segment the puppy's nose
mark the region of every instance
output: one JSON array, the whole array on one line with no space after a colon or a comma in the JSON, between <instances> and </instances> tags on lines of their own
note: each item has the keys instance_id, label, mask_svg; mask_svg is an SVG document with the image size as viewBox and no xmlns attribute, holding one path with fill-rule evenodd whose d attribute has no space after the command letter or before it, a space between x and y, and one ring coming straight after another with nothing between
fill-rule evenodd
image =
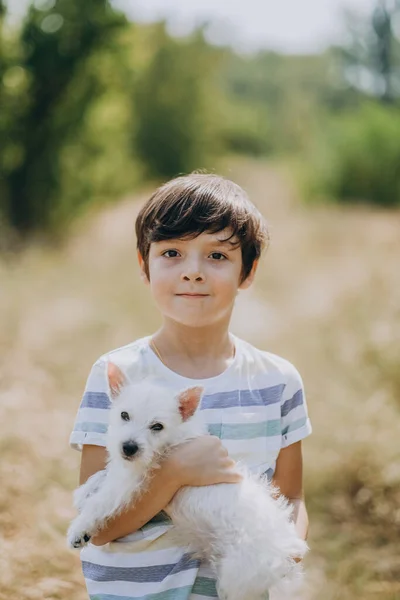
<instances>
[{"instance_id":1,"label":"puppy's nose","mask_svg":"<svg viewBox=\"0 0 400 600\"><path fill-rule=\"evenodd\" d=\"M123 452L126 457L130 458L135 455L138 451L139 450L139 446L133 441L128 441L123 443L122 448Z\"/></svg>"}]
</instances>

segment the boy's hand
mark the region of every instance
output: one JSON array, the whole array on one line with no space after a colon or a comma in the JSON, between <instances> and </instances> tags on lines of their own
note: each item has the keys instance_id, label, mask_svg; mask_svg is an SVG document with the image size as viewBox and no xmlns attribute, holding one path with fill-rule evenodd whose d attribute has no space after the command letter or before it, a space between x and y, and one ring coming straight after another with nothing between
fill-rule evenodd
<instances>
[{"instance_id":1,"label":"boy's hand","mask_svg":"<svg viewBox=\"0 0 400 600\"><path fill-rule=\"evenodd\" d=\"M176 479L179 487L186 486L200 486L211 485L219 483L239 483L242 479L242 475L237 471L235 471L235 461L228 457L228 453L218 437L210 435L205 435L182 444L173 450L166 460L166 468L170 469L172 477Z\"/></svg>"}]
</instances>

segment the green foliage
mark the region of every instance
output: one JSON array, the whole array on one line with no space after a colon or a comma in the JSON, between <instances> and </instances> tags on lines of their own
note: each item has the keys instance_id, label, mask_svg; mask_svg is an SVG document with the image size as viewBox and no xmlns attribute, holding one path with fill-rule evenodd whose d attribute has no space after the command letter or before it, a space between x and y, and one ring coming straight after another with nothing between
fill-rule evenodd
<instances>
[{"instance_id":1,"label":"green foliage","mask_svg":"<svg viewBox=\"0 0 400 600\"><path fill-rule=\"evenodd\" d=\"M60 227L86 209L88 205L97 205L118 197L137 184L139 177L138 167L132 157L131 136L133 119L130 100L132 92L132 70L128 59L130 55L130 44L128 38L135 34L131 27L129 32L121 31L114 37L112 47L104 47L93 52L79 67L64 99L59 109L66 114L70 113L70 105L79 94L79 90L85 87L88 80L94 81L96 86L96 94L89 103L77 129L62 146L59 151L60 178L58 202L54 208L52 229Z\"/></svg>"},{"instance_id":2,"label":"green foliage","mask_svg":"<svg viewBox=\"0 0 400 600\"><path fill-rule=\"evenodd\" d=\"M52 224L60 199L60 152L80 128L88 107L100 91L97 78L90 73L80 80L80 85L74 85L77 74L87 58L110 41L116 29L124 23L124 19L112 11L106 1L88 0L83 3L69 0L59 0L55 5L43 4L43 9L31 6L21 32L18 56L10 62L3 76L3 89L1 94L8 109L6 113L6 126L11 134L2 146L0 162L4 184L6 214L11 226L24 233L39 229L46 229ZM16 96L15 107L12 97Z\"/></svg>"},{"instance_id":3,"label":"green foliage","mask_svg":"<svg viewBox=\"0 0 400 600\"><path fill-rule=\"evenodd\" d=\"M25 236L37 231L58 232L90 204L96 205L124 194L145 177L167 178L199 168L217 168L217 159L233 152L255 156L288 155L295 160L317 146L313 187L316 193L350 202L361 199L389 206L399 203L398 163L399 113L364 104L371 91L353 83L369 73L387 101L398 97L400 46L392 28L400 0L393 0L389 11L387 0L379 0L373 21L352 28L348 44L313 56L287 56L266 50L250 56L240 56L228 48L216 48L207 43L202 28L183 40L170 37L164 22L148 25L131 24L105 0L34 0L20 30L4 30L5 4L0 0L0 225L5 222Z\"/></svg>"},{"instance_id":4,"label":"green foliage","mask_svg":"<svg viewBox=\"0 0 400 600\"><path fill-rule=\"evenodd\" d=\"M400 109L374 104L366 104L360 110L334 118L329 122L325 123L319 142L316 146L313 158L310 162L313 170L311 178L311 190L314 196L328 198L347 203L365 202L388 207L400 205Z\"/></svg>"},{"instance_id":5,"label":"green foliage","mask_svg":"<svg viewBox=\"0 0 400 600\"><path fill-rule=\"evenodd\" d=\"M267 113L266 107L253 107L243 103L230 101L226 103L226 109L224 112L224 119L220 126L221 141L226 149L231 152L244 155L257 156L267 155L271 152L270 123L266 113Z\"/></svg>"},{"instance_id":6,"label":"green foliage","mask_svg":"<svg viewBox=\"0 0 400 600\"><path fill-rule=\"evenodd\" d=\"M206 166L215 150L216 136L210 127L215 121L215 88L213 81L217 65L217 51L211 48L205 41L201 31L196 32L191 38L184 40L175 40L167 35L164 22L155 27L153 42L154 53L146 69L142 71L135 82L134 107L137 123L134 142L137 153L151 175L172 176Z\"/></svg>"},{"instance_id":7,"label":"green foliage","mask_svg":"<svg viewBox=\"0 0 400 600\"><path fill-rule=\"evenodd\" d=\"M223 134L228 150L238 151L251 154L292 153L301 151L308 139L315 116L322 106L338 104L347 91L338 89L329 69L332 59L330 53L312 56L286 56L267 51L262 51L253 56L241 56L231 53L227 55L221 70L221 82L227 101L227 108L224 112Z\"/></svg>"}]
</instances>

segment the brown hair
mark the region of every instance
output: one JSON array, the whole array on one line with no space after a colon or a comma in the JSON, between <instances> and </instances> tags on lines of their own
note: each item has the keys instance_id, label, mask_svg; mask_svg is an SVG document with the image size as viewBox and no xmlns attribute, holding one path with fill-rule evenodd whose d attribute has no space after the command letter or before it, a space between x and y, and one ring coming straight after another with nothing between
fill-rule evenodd
<instances>
[{"instance_id":1,"label":"brown hair","mask_svg":"<svg viewBox=\"0 0 400 600\"><path fill-rule=\"evenodd\" d=\"M151 243L163 240L195 237L204 232L216 233L230 227L232 234L228 239L233 238L242 251L242 266L241 283L250 274L254 261L259 258L264 247L268 245L269 237L267 226L264 219L242 188L233 182L218 175L201 173L193 173L186 176L177 177L158 188L141 209L136 220L137 248L144 261L146 273L149 278L148 259Z\"/></svg>"}]
</instances>

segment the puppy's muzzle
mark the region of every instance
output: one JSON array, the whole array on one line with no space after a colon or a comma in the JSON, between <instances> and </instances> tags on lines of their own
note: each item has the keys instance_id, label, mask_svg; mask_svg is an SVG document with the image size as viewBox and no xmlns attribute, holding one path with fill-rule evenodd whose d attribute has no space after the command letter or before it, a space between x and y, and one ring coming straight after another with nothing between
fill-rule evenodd
<instances>
[{"instance_id":1,"label":"puppy's muzzle","mask_svg":"<svg viewBox=\"0 0 400 600\"><path fill-rule=\"evenodd\" d=\"M122 453L124 458L128 460L130 460L136 455L140 452L140 449L136 442L132 440L123 443L122 446Z\"/></svg>"}]
</instances>

